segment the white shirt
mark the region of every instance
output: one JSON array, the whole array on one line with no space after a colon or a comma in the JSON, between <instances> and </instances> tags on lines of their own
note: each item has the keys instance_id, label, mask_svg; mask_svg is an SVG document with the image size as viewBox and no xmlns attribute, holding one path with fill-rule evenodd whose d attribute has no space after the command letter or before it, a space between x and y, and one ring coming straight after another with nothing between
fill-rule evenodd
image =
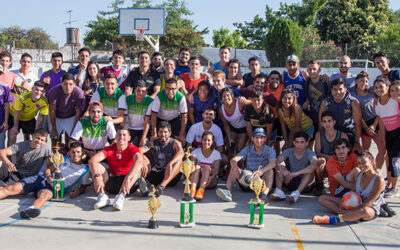
<instances>
[{"instance_id":1,"label":"white shirt","mask_svg":"<svg viewBox=\"0 0 400 250\"><path fill-rule=\"evenodd\" d=\"M21 85L26 79L28 82L29 87L33 87L35 81L39 80L37 74L35 74L31 71L27 74L29 75L25 75L20 72L20 69L15 69L17 70L11 70L15 75L15 82L13 83Z\"/></svg>"},{"instance_id":2,"label":"white shirt","mask_svg":"<svg viewBox=\"0 0 400 250\"><path fill-rule=\"evenodd\" d=\"M201 148L197 148L191 153L194 158L195 156L196 160L196 165L198 165L203 168L203 167L208 166L212 168L214 168L214 161L219 160L221 160L221 156L219 152L218 151L214 149L210 156L209 157L205 157L202 152Z\"/></svg>"},{"instance_id":3,"label":"white shirt","mask_svg":"<svg viewBox=\"0 0 400 250\"><path fill-rule=\"evenodd\" d=\"M197 145L201 145L201 137L205 130L204 130L202 122L198 122L190 127L186 137L186 141L191 144L191 143L195 143ZM209 131L214 135L214 140L217 147L224 145L223 136L221 129L217 125L213 123Z\"/></svg>"}]
</instances>

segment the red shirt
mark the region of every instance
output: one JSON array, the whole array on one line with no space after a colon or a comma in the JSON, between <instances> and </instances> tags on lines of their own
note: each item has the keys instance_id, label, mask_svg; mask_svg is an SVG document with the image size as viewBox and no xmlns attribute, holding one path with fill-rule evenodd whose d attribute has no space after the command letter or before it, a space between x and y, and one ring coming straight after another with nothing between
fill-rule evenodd
<instances>
[{"instance_id":1,"label":"red shirt","mask_svg":"<svg viewBox=\"0 0 400 250\"><path fill-rule=\"evenodd\" d=\"M117 146L115 143L103 149L102 151L106 159L109 166L109 170L111 174L118 175L127 175L135 161L133 156L137 153L140 153L139 149L135 146L130 143L128 143L128 147L123 151L118 151Z\"/></svg>"},{"instance_id":2,"label":"red shirt","mask_svg":"<svg viewBox=\"0 0 400 250\"><path fill-rule=\"evenodd\" d=\"M339 184L335 178L333 176L339 173L340 174L344 177L354 168L357 167L357 156L353 153L349 155L348 155L345 163L340 163L337 159L336 155L331 156L328 160L327 163L326 170L328 175L329 185L329 190L332 196L336 195L335 194L335 190Z\"/></svg>"},{"instance_id":3,"label":"red shirt","mask_svg":"<svg viewBox=\"0 0 400 250\"><path fill-rule=\"evenodd\" d=\"M279 84L277 88L278 89L273 90L270 86L270 85L268 82L266 89L269 93L273 95L277 101L279 103L281 95L282 92L285 88L283 84ZM271 106L272 109L274 113L274 117L276 118L278 117L277 110L277 106Z\"/></svg>"},{"instance_id":4,"label":"red shirt","mask_svg":"<svg viewBox=\"0 0 400 250\"><path fill-rule=\"evenodd\" d=\"M118 78L122 68L121 69L117 71L118 70L113 70L115 69L111 66L107 66L102 68L101 68L100 72L103 78L107 75L112 73L113 74Z\"/></svg>"},{"instance_id":5,"label":"red shirt","mask_svg":"<svg viewBox=\"0 0 400 250\"><path fill-rule=\"evenodd\" d=\"M184 81L186 89L190 95L198 86L200 82L206 79L206 77L204 74L200 74L200 78L196 80L192 80L189 76L189 73L184 73L180 75L179 74L179 79L180 78Z\"/></svg>"}]
</instances>

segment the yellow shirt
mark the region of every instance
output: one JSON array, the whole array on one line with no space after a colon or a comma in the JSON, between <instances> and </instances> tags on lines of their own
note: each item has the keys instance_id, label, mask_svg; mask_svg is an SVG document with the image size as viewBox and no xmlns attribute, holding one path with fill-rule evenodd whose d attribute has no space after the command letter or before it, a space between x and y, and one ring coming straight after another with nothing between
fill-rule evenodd
<instances>
[{"instance_id":1,"label":"yellow shirt","mask_svg":"<svg viewBox=\"0 0 400 250\"><path fill-rule=\"evenodd\" d=\"M289 117L285 116L282 110L283 109L279 109L279 112L284 121L288 127L290 131L294 132L296 129L296 125L294 112L291 117ZM304 132L311 128L311 127L313 124L312 120L303 112L302 113L302 131L304 131Z\"/></svg>"},{"instance_id":2,"label":"yellow shirt","mask_svg":"<svg viewBox=\"0 0 400 250\"><path fill-rule=\"evenodd\" d=\"M33 119L34 119L38 112L38 111L43 115L48 115L48 107L49 107L47 99L43 96L36 102L33 102L31 98L31 92L27 92L20 95L17 99L13 105L12 103L10 110L10 114L14 116L15 111L21 111L20 116L20 121L29 121Z\"/></svg>"}]
</instances>

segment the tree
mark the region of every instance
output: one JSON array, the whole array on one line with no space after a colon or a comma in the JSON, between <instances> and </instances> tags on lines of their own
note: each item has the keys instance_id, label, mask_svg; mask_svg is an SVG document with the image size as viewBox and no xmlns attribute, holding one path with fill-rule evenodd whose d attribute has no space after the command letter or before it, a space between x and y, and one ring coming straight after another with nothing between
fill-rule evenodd
<instances>
[{"instance_id":1,"label":"tree","mask_svg":"<svg viewBox=\"0 0 400 250\"><path fill-rule=\"evenodd\" d=\"M301 31L297 23L289 19L281 18L276 21L274 25L268 33L265 40L265 47L267 58L271 62L271 66L278 66L280 67L285 65L287 56L291 54L296 54L300 59L302 52L302 43L300 35Z\"/></svg>"},{"instance_id":2,"label":"tree","mask_svg":"<svg viewBox=\"0 0 400 250\"><path fill-rule=\"evenodd\" d=\"M16 48L29 49L58 49L58 44L51 40L50 34L49 36L42 28L38 27L30 29L23 29L18 26L14 26L10 27L1 29L0 34L2 38L2 44L11 44L14 40Z\"/></svg>"},{"instance_id":3,"label":"tree","mask_svg":"<svg viewBox=\"0 0 400 250\"><path fill-rule=\"evenodd\" d=\"M246 48L246 44L247 44L246 40L242 38L240 32L237 30L233 31L235 32L230 33L229 29L223 27L218 30L214 30L213 32L213 36L212 38L214 46L218 48L223 46L226 45L232 48Z\"/></svg>"},{"instance_id":4,"label":"tree","mask_svg":"<svg viewBox=\"0 0 400 250\"><path fill-rule=\"evenodd\" d=\"M331 39L341 46L348 45L349 50L348 54L353 57L367 57L371 56L377 48L377 37L388 27L388 13L390 12L388 8L388 0L337 0L333 1L328 1L326 5L317 13L316 26L322 39L327 40Z\"/></svg>"}]
</instances>

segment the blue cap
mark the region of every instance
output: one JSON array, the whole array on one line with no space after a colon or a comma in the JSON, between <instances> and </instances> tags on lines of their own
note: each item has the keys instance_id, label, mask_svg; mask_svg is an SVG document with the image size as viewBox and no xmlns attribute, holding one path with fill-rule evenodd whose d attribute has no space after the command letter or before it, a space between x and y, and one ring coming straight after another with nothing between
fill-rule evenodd
<instances>
[{"instance_id":1,"label":"blue cap","mask_svg":"<svg viewBox=\"0 0 400 250\"><path fill-rule=\"evenodd\" d=\"M253 136L264 136L264 137L266 136L265 131L263 128L255 128L253 131Z\"/></svg>"}]
</instances>

